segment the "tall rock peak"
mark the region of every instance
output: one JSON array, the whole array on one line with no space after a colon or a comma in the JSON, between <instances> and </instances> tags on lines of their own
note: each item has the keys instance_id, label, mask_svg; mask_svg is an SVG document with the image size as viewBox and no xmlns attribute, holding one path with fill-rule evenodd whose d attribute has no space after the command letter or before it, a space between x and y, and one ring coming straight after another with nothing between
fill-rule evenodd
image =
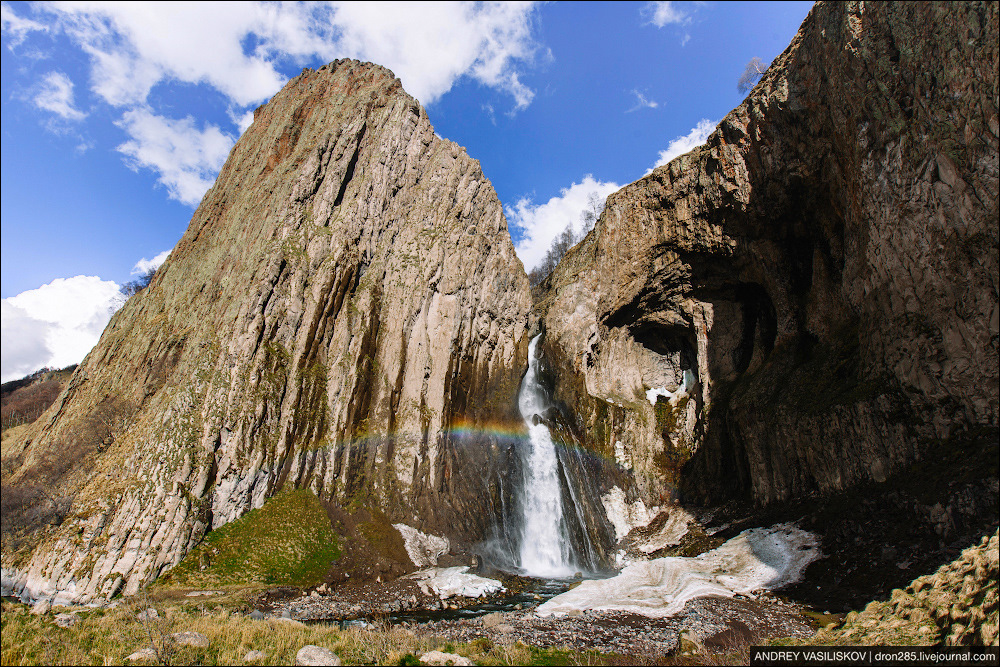
<instances>
[{"instance_id":1,"label":"tall rock peak","mask_svg":"<svg viewBox=\"0 0 1000 667\"><path fill-rule=\"evenodd\" d=\"M328 503L368 503L392 518L469 541L485 537L494 521L489 485L492 445L486 424L519 423L515 396L526 353L530 297L523 267L515 255L500 202L478 165L460 146L436 136L425 112L388 69L351 60L338 60L318 70L305 70L260 108L196 211L186 233L147 289L130 300L116 315L56 406L25 436L31 443L20 475L54 451L73 449L79 463L55 482L75 497L72 516L32 550L21 550L18 570L30 590L54 590L79 601L132 591L176 564L204 534L259 506L283 488L310 488ZM458 447L458 425L468 434Z\"/></svg>"}]
</instances>

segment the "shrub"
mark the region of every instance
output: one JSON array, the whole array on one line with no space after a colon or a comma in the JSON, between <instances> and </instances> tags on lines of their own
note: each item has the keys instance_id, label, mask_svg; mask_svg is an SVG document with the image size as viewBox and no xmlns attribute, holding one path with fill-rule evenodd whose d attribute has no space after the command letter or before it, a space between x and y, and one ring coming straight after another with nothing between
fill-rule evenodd
<instances>
[{"instance_id":1,"label":"shrub","mask_svg":"<svg viewBox=\"0 0 1000 667\"><path fill-rule=\"evenodd\" d=\"M49 379L19 387L8 393L4 393L0 407L0 418L3 430L19 425L33 422L55 401L62 389L62 383L55 379Z\"/></svg>"}]
</instances>

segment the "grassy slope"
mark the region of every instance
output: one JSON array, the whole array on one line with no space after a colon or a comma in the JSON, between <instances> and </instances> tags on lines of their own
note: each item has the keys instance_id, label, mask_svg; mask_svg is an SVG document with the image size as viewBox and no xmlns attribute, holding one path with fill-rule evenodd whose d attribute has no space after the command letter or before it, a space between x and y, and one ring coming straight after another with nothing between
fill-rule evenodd
<instances>
[{"instance_id":1,"label":"grassy slope","mask_svg":"<svg viewBox=\"0 0 1000 667\"><path fill-rule=\"evenodd\" d=\"M179 565L158 580L156 587L202 588L211 587L270 585L312 586L320 584L341 553L341 538L332 528L327 514L319 500L310 489L282 492L268 500L263 506L208 534L203 542L189 553Z\"/></svg>"}]
</instances>

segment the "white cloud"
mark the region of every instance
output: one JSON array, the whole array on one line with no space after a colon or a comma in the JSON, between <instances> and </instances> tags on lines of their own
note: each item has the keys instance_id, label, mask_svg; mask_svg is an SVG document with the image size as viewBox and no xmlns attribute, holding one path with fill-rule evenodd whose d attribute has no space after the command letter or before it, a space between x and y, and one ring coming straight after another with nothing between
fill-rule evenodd
<instances>
[{"instance_id":1,"label":"white cloud","mask_svg":"<svg viewBox=\"0 0 1000 667\"><path fill-rule=\"evenodd\" d=\"M686 28L691 25L693 12L680 8L676 2L664 1L648 3L641 11L642 15L649 18L647 23L662 29L668 25L674 25L680 28L681 39L680 44L683 48L690 40L691 36Z\"/></svg>"},{"instance_id":2,"label":"white cloud","mask_svg":"<svg viewBox=\"0 0 1000 667\"><path fill-rule=\"evenodd\" d=\"M522 83L514 63L532 60L536 48L531 27L532 3L379 3L345 2L336 3L332 23L340 38L328 47L348 56L379 63L393 70L408 91L425 104L430 104L447 92L460 77L467 75L484 85L506 92L513 97L517 110L529 106L535 93Z\"/></svg>"},{"instance_id":3,"label":"white cloud","mask_svg":"<svg viewBox=\"0 0 1000 667\"><path fill-rule=\"evenodd\" d=\"M550 198L547 203L536 205L528 198L522 198L513 207L508 206L506 211L509 221L520 233L521 240L516 244L516 251L527 271L532 270L541 262L553 241L568 225L572 225L576 233L582 231L581 215L587 207L589 194L596 192L602 199L621 188L617 183L596 181L589 173L581 181L561 190L559 196Z\"/></svg>"},{"instance_id":4,"label":"white cloud","mask_svg":"<svg viewBox=\"0 0 1000 667\"><path fill-rule=\"evenodd\" d=\"M231 108L227 110L227 112L234 125L236 125L241 136L250 126L254 119L254 110L248 110L244 112Z\"/></svg>"},{"instance_id":5,"label":"white cloud","mask_svg":"<svg viewBox=\"0 0 1000 667\"><path fill-rule=\"evenodd\" d=\"M81 276L65 279L57 279L45 285L2 300L2 358L0 362L0 374L4 382L21 377L44 366L61 367L80 362L99 339L111 316L124 301L115 282L102 280L97 276Z\"/></svg>"},{"instance_id":6,"label":"white cloud","mask_svg":"<svg viewBox=\"0 0 1000 667\"><path fill-rule=\"evenodd\" d=\"M66 74L53 71L46 75L33 99L34 103L38 108L52 112L66 120L79 121L86 117L86 114L75 108L73 104L73 83Z\"/></svg>"},{"instance_id":7,"label":"white cloud","mask_svg":"<svg viewBox=\"0 0 1000 667\"><path fill-rule=\"evenodd\" d=\"M152 87L161 81L170 80L196 84L205 83L217 89L239 105L246 105L266 99L284 84L284 78L261 55L244 53L242 40L259 28L263 13L261 5L244 3L161 3L82 2L46 5L45 9L56 17L58 24L91 57L93 90L112 105L128 105L144 103Z\"/></svg>"},{"instance_id":8,"label":"white cloud","mask_svg":"<svg viewBox=\"0 0 1000 667\"><path fill-rule=\"evenodd\" d=\"M3 382L23 377L45 366L52 355L46 342L46 334L49 326L46 322L33 318L24 309L14 306L4 298L0 304L0 315L2 319L0 334L2 341L0 348L0 374Z\"/></svg>"},{"instance_id":9,"label":"white cloud","mask_svg":"<svg viewBox=\"0 0 1000 667\"><path fill-rule=\"evenodd\" d=\"M670 142L665 150L660 151L658 159L654 165L645 172L648 174L658 167L666 164L677 157L704 143L716 127L717 122L702 118L697 124L687 135L679 136Z\"/></svg>"},{"instance_id":10,"label":"white cloud","mask_svg":"<svg viewBox=\"0 0 1000 667\"><path fill-rule=\"evenodd\" d=\"M492 104L482 104L482 109L487 115L491 122L495 127L496 121L495 110Z\"/></svg>"},{"instance_id":11,"label":"white cloud","mask_svg":"<svg viewBox=\"0 0 1000 667\"><path fill-rule=\"evenodd\" d=\"M116 148L128 158L127 162L132 169L148 168L158 173L158 181L167 188L169 197L192 206L197 205L224 163L235 140L215 125L206 124L204 131L197 129L194 118L171 119L156 115L146 107L127 111L118 123L132 138Z\"/></svg>"},{"instance_id":12,"label":"white cloud","mask_svg":"<svg viewBox=\"0 0 1000 667\"><path fill-rule=\"evenodd\" d=\"M651 14L649 22L656 26L661 28L669 24L684 24L690 20L688 13L678 8L674 2L667 1L651 2L646 11Z\"/></svg>"},{"instance_id":13,"label":"white cloud","mask_svg":"<svg viewBox=\"0 0 1000 667\"><path fill-rule=\"evenodd\" d=\"M632 92L637 98L636 105L626 111L627 114L643 108L651 108L656 109L659 105L658 101L648 100L643 93L633 88Z\"/></svg>"},{"instance_id":14,"label":"white cloud","mask_svg":"<svg viewBox=\"0 0 1000 667\"><path fill-rule=\"evenodd\" d=\"M82 2L45 5L59 27L72 37L91 58L93 89L112 105L144 104L152 87L165 80L207 84L223 93L237 106L244 107L264 101L282 87L285 78L275 69L275 62L285 57L300 65L347 56L377 62L395 71L408 91L427 105L448 91L459 77L468 76L487 86L509 93L518 109L529 105L534 93L520 81L515 64L532 60L535 49L531 21L534 3L383 3L379 2L277 3L241 2L215 3L161 3Z\"/></svg>"},{"instance_id":15,"label":"white cloud","mask_svg":"<svg viewBox=\"0 0 1000 667\"><path fill-rule=\"evenodd\" d=\"M2 31L8 38L5 43L11 50L23 42L28 33L36 31L47 31L47 26L32 20L21 17L14 13L6 1L0 4L0 27Z\"/></svg>"},{"instance_id":16,"label":"white cloud","mask_svg":"<svg viewBox=\"0 0 1000 667\"><path fill-rule=\"evenodd\" d=\"M119 148L132 168L154 169L170 197L195 206L223 163L233 139L214 125L198 131L191 119L171 120L158 115L149 93L160 83L206 85L226 97L230 119L241 134L252 122L252 109L276 93L286 81L278 67L322 64L343 56L384 64L400 77L406 90L425 104L432 104L464 77L511 96L511 114L530 105L535 92L522 82L520 69L533 63L538 46L533 37L534 2L395 3L335 2L297 3L249 2L205 3L133 3L96 1L37 4L36 20L24 19L22 8L3 5L3 33L13 41L36 29L67 35L90 59L90 88L97 97L124 112L119 124L130 136ZM35 103L70 120L83 117L72 105L72 81L62 76L47 82L47 93Z\"/></svg>"},{"instance_id":17,"label":"white cloud","mask_svg":"<svg viewBox=\"0 0 1000 667\"><path fill-rule=\"evenodd\" d=\"M146 273L151 270L155 270L159 268L170 254L171 250L164 250L151 259L141 258L134 266L131 271L131 275L141 275Z\"/></svg>"}]
</instances>

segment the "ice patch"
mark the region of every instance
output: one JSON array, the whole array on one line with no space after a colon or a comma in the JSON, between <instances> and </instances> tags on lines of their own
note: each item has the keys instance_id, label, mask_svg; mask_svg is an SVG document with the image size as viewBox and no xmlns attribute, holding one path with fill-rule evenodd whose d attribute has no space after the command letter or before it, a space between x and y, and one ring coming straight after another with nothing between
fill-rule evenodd
<instances>
[{"instance_id":1,"label":"ice patch","mask_svg":"<svg viewBox=\"0 0 1000 667\"><path fill-rule=\"evenodd\" d=\"M605 509L606 516L615 528L616 540L620 541L634 528L648 525L657 515L660 510L659 506L647 509L642 500L637 500L630 504L626 503L624 491L620 487L616 486L600 498Z\"/></svg>"},{"instance_id":2,"label":"ice patch","mask_svg":"<svg viewBox=\"0 0 1000 667\"><path fill-rule=\"evenodd\" d=\"M638 549L647 555L664 548L680 544L681 540L688 532L690 523L696 519L681 507L670 507L669 516L666 522L659 531L638 545Z\"/></svg>"},{"instance_id":3,"label":"ice patch","mask_svg":"<svg viewBox=\"0 0 1000 667\"><path fill-rule=\"evenodd\" d=\"M469 567L461 566L446 568L433 568L419 571L406 576L405 578L414 579L425 595L435 594L441 599L457 596L479 598L491 593L503 590L503 585L498 581L467 573Z\"/></svg>"},{"instance_id":4,"label":"ice patch","mask_svg":"<svg viewBox=\"0 0 1000 667\"><path fill-rule=\"evenodd\" d=\"M419 568L429 568L437 565L438 558L448 552L450 548L450 544L447 538L423 533L405 524L400 523L392 525L401 533L406 551L414 565Z\"/></svg>"},{"instance_id":5,"label":"ice patch","mask_svg":"<svg viewBox=\"0 0 1000 667\"><path fill-rule=\"evenodd\" d=\"M780 524L770 528L746 530L714 550L693 558L671 557L633 563L626 566L620 574L610 579L585 581L574 589L550 599L536 609L538 616L562 615L583 610L624 611L660 618L678 614L688 600L712 595L728 597L764 590L775 590L800 580L807 565L821 556L817 537L790 524Z\"/></svg>"}]
</instances>

